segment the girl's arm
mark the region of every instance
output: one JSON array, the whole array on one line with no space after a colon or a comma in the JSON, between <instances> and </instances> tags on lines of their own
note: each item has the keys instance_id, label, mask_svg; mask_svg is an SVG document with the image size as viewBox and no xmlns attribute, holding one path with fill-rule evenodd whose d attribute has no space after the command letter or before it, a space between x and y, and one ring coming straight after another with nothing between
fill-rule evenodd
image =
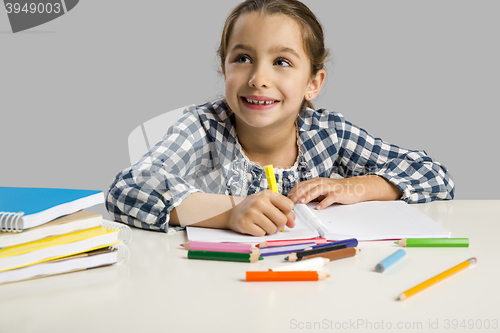
<instances>
[{"instance_id":1,"label":"girl's arm","mask_svg":"<svg viewBox=\"0 0 500 333\"><path fill-rule=\"evenodd\" d=\"M366 176L359 176L343 179L320 178L320 177L298 183L290 192L288 196L293 203L307 203L311 201L320 201L315 209L322 209L334 203L347 204L352 204L365 201L383 201L396 200L401 198L402 194L398 187L381 177L376 175L368 175Z\"/></svg>"},{"instance_id":2,"label":"girl's arm","mask_svg":"<svg viewBox=\"0 0 500 333\"><path fill-rule=\"evenodd\" d=\"M230 196L211 193L226 193L226 183L223 170L217 166L211 158L217 154L204 128L195 114L187 114L179 122L170 128L162 141L156 145L137 163L118 174L109 191L106 204L108 210L114 219L141 228L167 232L172 225L175 230L190 225L231 229L241 233L259 236L273 233L286 224L292 228L294 216L292 212L293 204L288 198L270 191L265 191L243 198L233 198L234 208Z\"/></svg>"},{"instance_id":3,"label":"girl's arm","mask_svg":"<svg viewBox=\"0 0 500 333\"><path fill-rule=\"evenodd\" d=\"M232 197L225 195L213 194L197 192L192 194L170 212L170 225L191 226L205 227L223 229L230 229L245 234L257 236L263 236L267 234L272 234L283 228L284 226L293 227L295 215L292 211L294 205L289 199L279 194L267 190L245 197Z\"/></svg>"},{"instance_id":4,"label":"girl's arm","mask_svg":"<svg viewBox=\"0 0 500 333\"><path fill-rule=\"evenodd\" d=\"M107 197L106 206L111 216L116 220L140 228L167 232L169 229L170 211L193 193L203 191L203 176L212 171L210 158L211 154L209 140L196 112L188 112L173 126L169 128L163 140L157 144L135 164L119 173L111 185ZM214 181L210 184L223 184L219 180L220 175L215 174L210 179ZM221 190L217 188L214 192Z\"/></svg>"},{"instance_id":5,"label":"girl's arm","mask_svg":"<svg viewBox=\"0 0 500 333\"><path fill-rule=\"evenodd\" d=\"M324 200L321 204L320 209L334 202L343 203L352 203L373 200L390 200L401 199L411 203L422 203L440 199L454 199L454 183L446 168L438 162L432 159L423 151L412 151L389 144L378 138L374 137L362 129L348 122L339 113L328 113L328 128L335 128L336 139L334 138L336 154L332 175L337 174L345 179L318 178L299 183L291 190L289 197L294 203L303 198L308 202L314 199Z\"/></svg>"}]
</instances>

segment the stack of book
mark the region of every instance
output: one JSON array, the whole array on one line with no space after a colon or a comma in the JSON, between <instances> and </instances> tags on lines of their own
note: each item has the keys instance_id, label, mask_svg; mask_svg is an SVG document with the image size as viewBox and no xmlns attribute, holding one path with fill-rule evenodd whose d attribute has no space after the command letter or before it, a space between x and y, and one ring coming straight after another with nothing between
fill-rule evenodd
<instances>
[{"instance_id":1,"label":"stack of book","mask_svg":"<svg viewBox=\"0 0 500 333\"><path fill-rule=\"evenodd\" d=\"M130 243L132 232L126 225L104 220L100 214L83 210L104 202L104 197L101 191L66 189L41 188L0 187L0 284L77 271L120 263L128 259L129 253L125 244Z\"/></svg>"}]
</instances>

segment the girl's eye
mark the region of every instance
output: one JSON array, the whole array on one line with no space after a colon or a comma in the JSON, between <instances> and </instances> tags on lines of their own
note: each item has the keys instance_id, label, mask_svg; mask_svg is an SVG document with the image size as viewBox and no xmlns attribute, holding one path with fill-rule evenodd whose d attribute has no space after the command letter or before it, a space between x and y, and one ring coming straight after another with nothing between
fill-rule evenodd
<instances>
[{"instance_id":1,"label":"girl's eye","mask_svg":"<svg viewBox=\"0 0 500 333\"><path fill-rule=\"evenodd\" d=\"M275 65L283 67L291 67L291 63L287 60L283 58L279 58L275 61Z\"/></svg>"},{"instance_id":2,"label":"girl's eye","mask_svg":"<svg viewBox=\"0 0 500 333\"><path fill-rule=\"evenodd\" d=\"M235 62L240 63L245 63L250 62L250 58L248 56L244 55L239 55L235 58Z\"/></svg>"}]
</instances>

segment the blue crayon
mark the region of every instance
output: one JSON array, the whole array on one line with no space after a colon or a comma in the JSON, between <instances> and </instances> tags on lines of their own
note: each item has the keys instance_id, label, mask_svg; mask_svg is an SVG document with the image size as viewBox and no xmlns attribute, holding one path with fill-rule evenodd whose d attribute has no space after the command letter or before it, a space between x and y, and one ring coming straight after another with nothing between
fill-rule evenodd
<instances>
[{"instance_id":1,"label":"blue crayon","mask_svg":"<svg viewBox=\"0 0 500 333\"><path fill-rule=\"evenodd\" d=\"M395 252L383 260L378 264L376 265L375 269L376 271L381 273L383 272L392 265L406 255L405 251L401 249L400 249Z\"/></svg>"},{"instance_id":2,"label":"blue crayon","mask_svg":"<svg viewBox=\"0 0 500 333\"><path fill-rule=\"evenodd\" d=\"M332 242L318 245L311 247L314 249L320 248L337 245L340 244L345 244L347 249L348 248L353 247L357 247L358 245L358 240L355 238L350 238L352 239L347 239L335 242Z\"/></svg>"}]
</instances>

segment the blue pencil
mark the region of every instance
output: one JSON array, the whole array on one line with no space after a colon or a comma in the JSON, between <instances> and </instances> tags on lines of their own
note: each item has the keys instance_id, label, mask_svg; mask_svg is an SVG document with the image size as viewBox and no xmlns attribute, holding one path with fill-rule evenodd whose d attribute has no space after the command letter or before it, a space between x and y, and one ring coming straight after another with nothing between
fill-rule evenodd
<instances>
[{"instance_id":1,"label":"blue pencil","mask_svg":"<svg viewBox=\"0 0 500 333\"><path fill-rule=\"evenodd\" d=\"M380 262L380 263L376 265L375 269L376 271L381 273L383 272L392 265L406 255L405 251L401 249L400 249L395 252Z\"/></svg>"},{"instance_id":2,"label":"blue pencil","mask_svg":"<svg viewBox=\"0 0 500 333\"><path fill-rule=\"evenodd\" d=\"M260 248L260 254L263 258L265 256L278 255L285 254L289 254L293 252L304 250L305 248L309 248L316 244L317 243L312 243L296 244L272 247Z\"/></svg>"},{"instance_id":3,"label":"blue pencil","mask_svg":"<svg viewBox=\"0 0 500 333\"><path fill-rule=\"evenodd\" d=\"M347 249L348 248L353 247L357 247L358 245L358 240L355 238L350 238L352 239L348 239L335 242L331 242L323 244L313 246L312 249L320 248L325 247L332 246L340 244L345 244Z\"/></svg>"}]
</instances>

